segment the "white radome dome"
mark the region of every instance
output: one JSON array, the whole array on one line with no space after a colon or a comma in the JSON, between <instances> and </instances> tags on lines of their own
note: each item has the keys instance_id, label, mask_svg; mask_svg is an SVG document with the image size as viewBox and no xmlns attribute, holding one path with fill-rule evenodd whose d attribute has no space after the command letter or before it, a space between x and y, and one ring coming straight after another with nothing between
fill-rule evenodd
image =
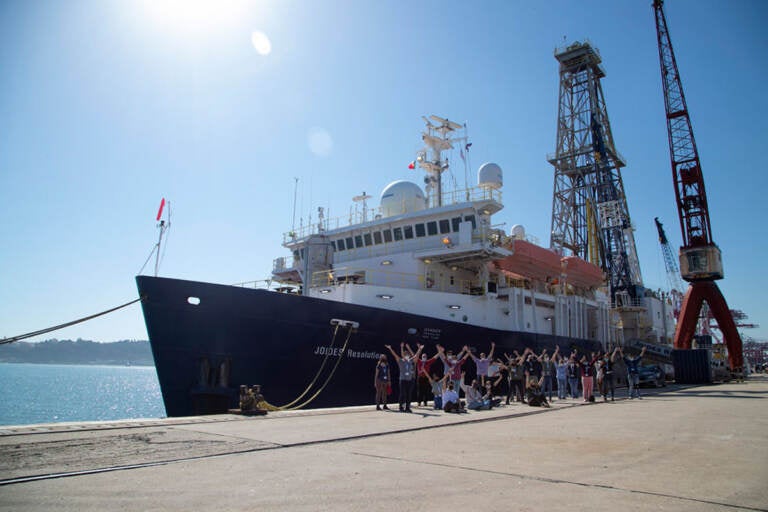
<instances>
[{"instance_id":1,"label":"white radome dome","mask_svg":"<svg viewBox=\"0 0 768 512\"><path fill-rule=\"evenodd\" d=\"M520 240L524 240L525 238L525 230L524 226L517 224L512 226L511 231L511 236L515 239Z\"/></svg>"},{"instance_id":2,"label":"white radome dome","mask_svg":"<svg viewBox=\"0 0 768 512\"><path fill-rule=\"evenodd\" d=\"M478 171L478 186L485 188L498 189L502 188L503 182L503 175L501 167L497 164L493 163L486 163L481 165Z\"/></svg>"},{"instance_id":3,"label":"white radome dome","mask_svg":"<svg viewBox=\"0 0 768 512\"><path fill-rule=\"evenodd\" d=\"M393 182L386 186L381 195L380 204L382 212L382 216L387 217L424 210L426 207L426 201L424 193L418 185L412 182L400 180Z\"/></svg>"}]
</instances>

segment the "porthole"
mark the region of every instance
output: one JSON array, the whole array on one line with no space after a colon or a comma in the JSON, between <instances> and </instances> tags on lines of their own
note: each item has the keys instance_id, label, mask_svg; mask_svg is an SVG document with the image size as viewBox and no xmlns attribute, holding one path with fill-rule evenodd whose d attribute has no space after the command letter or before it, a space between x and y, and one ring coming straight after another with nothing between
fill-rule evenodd
<instances>
[{"instance_id":1,"label":"porthole","mask_svg":"<svg viewBox=\"0 0 768 512\"><path fill-rule=\"evenodd\" d=\"M191 297L187 297L187 302L192 305L194 305L196 306L200 304L200 299L197 297L189 296Z\"/></svg>"}]
</instances>

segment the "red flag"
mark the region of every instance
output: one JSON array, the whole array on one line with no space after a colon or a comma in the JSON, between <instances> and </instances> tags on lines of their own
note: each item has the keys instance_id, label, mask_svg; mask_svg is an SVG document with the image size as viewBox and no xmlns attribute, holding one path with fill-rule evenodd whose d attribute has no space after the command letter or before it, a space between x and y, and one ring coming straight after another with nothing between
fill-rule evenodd
<instances>
[{"instance_id":1,"label":"red flag","mask_svg":"<svg viewBox=\"0 0 768 512\"><path fill-rule=\"evenodd\" d=\"M162 212L165 205L165 200L166 199L162 198L157 215L157 216L156 220L159 221L162 215Z\"/></svg>"},{"instance_id":2,"label":"red flag","mask_svg":"<svg viewBox=\"0 0 768 512\"><path fill-rule=\"evenodd\" d=\"M415 169L415 161L413 161L408 164L408 169Z\"/></svg>"}]
</instances>

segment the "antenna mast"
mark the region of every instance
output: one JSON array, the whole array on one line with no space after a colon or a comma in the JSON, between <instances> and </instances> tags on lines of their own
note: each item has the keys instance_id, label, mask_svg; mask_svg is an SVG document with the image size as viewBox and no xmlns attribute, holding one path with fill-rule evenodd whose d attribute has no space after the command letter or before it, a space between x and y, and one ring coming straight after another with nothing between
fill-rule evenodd
<instances>
[{"instance_id":1,"label":"antenna mast","mask_svg":"<svg viewBox=\"0 0 768 512\"><path fill-rule=\"evenodd\" d=\"M450 167L447 159L443 160L442 152L454 148L452 143L462 139L451 137L452 133L461 129L462 125L437 116L432 114L429 119L422 117L426 124L426 129L423 133L422 139L427 147L417 154L417 161L420 167L427 172L426 185L427 196L432 198L429 202L434 206L442 206L442 185L441 174ZM436 126L431 121L438 123Z\"/></svg>"}]
</instances>

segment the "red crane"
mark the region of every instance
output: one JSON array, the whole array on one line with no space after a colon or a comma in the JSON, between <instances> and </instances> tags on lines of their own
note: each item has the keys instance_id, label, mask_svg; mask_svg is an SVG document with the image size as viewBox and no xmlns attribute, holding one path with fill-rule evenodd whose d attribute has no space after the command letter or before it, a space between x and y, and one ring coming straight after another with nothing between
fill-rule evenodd
<instances>
[{"instance_id":1,"label":"red crane","mask_svg":"<svg viewBox=\"0 0 768 512\"><path fill-rule=\"evenodd\" d=\"M664 93L672 172L683 242L679 255L681 277L690 283L684 297L674 339L674 348L679 349L690 349L703 302L706 301L723 335L728 351L729 363L732 370L740 370L743 366L742 342L725 299L715 281L724 277L720 250L712 238L709 214L703 176L681 81L663 9L663 0L653 0L656 24L659 54Z\"/></svg>"}]
</instances>

